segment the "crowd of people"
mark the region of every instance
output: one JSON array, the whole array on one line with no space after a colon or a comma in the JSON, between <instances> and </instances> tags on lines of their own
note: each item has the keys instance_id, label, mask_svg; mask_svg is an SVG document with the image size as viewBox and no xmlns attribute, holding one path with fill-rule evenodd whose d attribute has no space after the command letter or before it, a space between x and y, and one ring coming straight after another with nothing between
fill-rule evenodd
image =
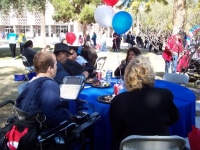
<instances>
[{"instance_id":1,"label":"crowd of people","mask_svg":"<svg viewBox=\"0 0 200 150\"><path fill-rule=\"evenodd\" d=\"M168 127L174 124L179 118L178 111L173 101L173 95L171 91L164 89L154 87L155 74L148 58L141 55L140 47L146 46L147 43L142 41L142 40L139 36L135 38L131 32L127 33L126 37L120 36L115 33L113 35L113 50L117 52L120 48L120 43L123 38L130 46L127 52L126 57L116 69L114 73L115 77L123 77L125 86L127 91L115 96L111 102L110 107L109 116L114 138L113 143L113 149L119 149L120 142L126 137L130 135L170 135ZM21 52L27 59L30 65L34 66L37 76L31 79L20 96L18 98L15 105L20 109L26 112L31 113L39 109L43 112L46 117L47 125L50 127L54 127L63 121L71 118L72 116L63 103L60 98L60 92L59 85L63 83L63 78L66 76L82 76L85 78L92 78L96 76L95 67L94 65L98 55L94 49L97 45L97 36L94 31L92 37L87 33L83 38L80 34L78 38L78 42L81 46L81 50L75 50L73 46L68 45L65 41L65 37L62 31L60 35L60 43L55 44L53 53L48 51L49 46L39 52L35 52L33 48L33 42L30 40L23 42L23 33L19 36L12 31L8 36L9 43L13 58L15 56L16 42L19 42L22 46ZM175 69L179 53L183 51L182 43L180 35L177 34L168 38L165 49L171 55L171 59L166 62L166 72L169 72L169 64L172 63ZM100 51L106 51L106 36L105 31L102 31ZM36 91L32 91L32 87L41 80L45 80L41 84L40 88ZM29 102L27 99L30 92L35 92L34 96ZM174 68L173 73L177 72ZM93 44L90 43L92 39Z\"/></svg>"}]
</instances>

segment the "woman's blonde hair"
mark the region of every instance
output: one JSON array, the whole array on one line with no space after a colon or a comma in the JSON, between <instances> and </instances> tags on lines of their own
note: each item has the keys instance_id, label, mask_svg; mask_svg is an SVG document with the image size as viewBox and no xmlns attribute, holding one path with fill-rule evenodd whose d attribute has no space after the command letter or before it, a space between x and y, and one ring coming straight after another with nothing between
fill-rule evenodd
<instances>
[{"instance_id":1,"label":"woman's blonde hair","mask_svg":"<svg viewBox=\"0 0 200 150\"><path fill-rule=\"evenodd\" d=\"M149 59L141 55L138 56L134 58L134 59L130 61L125 70L125 74L124 76L126 89L129 91L132 91L143 88L143 84L144 85L154 86L154 82L155 76L153 69L149 60Z\"/></svg>"}]
</instances>

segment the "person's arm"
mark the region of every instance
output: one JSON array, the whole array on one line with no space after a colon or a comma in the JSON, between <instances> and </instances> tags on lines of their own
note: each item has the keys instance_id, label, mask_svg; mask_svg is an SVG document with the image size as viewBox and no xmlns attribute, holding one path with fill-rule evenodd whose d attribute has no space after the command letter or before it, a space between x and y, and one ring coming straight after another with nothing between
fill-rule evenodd
<instances>
[{"instance_id":1,"label":"person's arm","mask_svg":"<svg viewBox=\"0 0 200 150\"><path fill-rule=\"evenodd\" d=\"M48 81L47 83L43 83L43 84L40 90L40 97L42 101L41 102L41 108L46 116L48 121L47 124L51 126L55 126L64 121L70 119L70 115L69 111L65 108L64 108L60 99L60 90L58 85L53 81Z\"/></svg>"},{"instance_id":2,"label":"person's arm","mask_svg":"<svg viewBox=\"0 0 200 150\"><path fill-rule=\"evenodd\" d=\"M118 77L120 76L120 72L121 70L121 75L124 75L124 71L126 66L126 60L122 60L121 63L116 69L114 73L115 76Z\"/></svg>"},{"instance_id":3,"label":"person's arm","mask_svg":"<svg viewBox=\"0 0 200 150\"><path fill-rule=\"evenodd\" d=\"M59 84L62 84L63 82L63 78L66 76L70 76L70 74L64 69L63 65L59 62L57 64L57 72L55 78L54 76L54 80Z\"/></svg>"}]
</instances>

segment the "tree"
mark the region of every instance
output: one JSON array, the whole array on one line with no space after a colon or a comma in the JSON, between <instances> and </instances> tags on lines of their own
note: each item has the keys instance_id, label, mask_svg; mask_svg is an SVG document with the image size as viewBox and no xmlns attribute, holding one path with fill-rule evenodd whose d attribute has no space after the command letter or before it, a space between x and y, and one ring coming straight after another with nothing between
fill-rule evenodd
<instances>
[{"instance_id":1,"label":"tree","mask_svg":"<svg viewBox=\"0 0 200 150\"><path fill-rule=\"evenodd\" d=\"M156 2L155 3L151 5L151 11L147 12L142 12L141 15L140 34L144 37L146 37L146 38L153 47L154 48L158 50L160 45L161 46L163 42L164 43L168 35L170 35L173 27L172 21L173 15L173 5L174 4L170 3L167 5L160 5L160 3Z\"/></svg>"},{"instance_id":2,"label":"tree","mask_svg":"<svg viewBox=\"0 0 200 150\"><path fill-rule=\"evenodd\" d=\"M11 11L13 11L17 13L18 14L20 14L27 10L31 12L37 13L41 13L41 39L43 46L46 45L45 27L45 12L46 0L1 0L0 3L0 9L2 14L7 14Z\"/></svg>"},{"instance_id":3,"label":"tree","mask_svg":"<svg viewBox=\"0 0 200 150\"><path fill-rule=\"evenodd\" d=\"M135 0L131 2L130 5L129 9L128 10L134 15L136 15L136 26L137 30L136 31L136 35L138 35L140 31L140 27L139 29L140 23L140 15L141 9L144 9L145 13L146 12L152 11L151 10L152 3L153 5L156 1L157 2L161 3L165 5L169 3L165 0Z\"/></svg>"},{"instance_id":4,"label":"tree","mask_svg":"<svg viewBox=\"0 0 200 150\"><path fill-rule=\"evenodd\" d=\"M171 34L176 34L177 32L178 31L183 30L185 26L186 10L186 0L174 0L174 9L173 24L173 33Z\"/></svg>"},{"instance_id":5,"label":"tree","mask_svg":"<svg viewBox=\"0 0 200 150\"><path fill-rule=\"evenodd\" d=\"M103 2L100 0L63 0L51 0L51 2L55 9L55 14L54 12L53 18L54 20L59 21L67 22L76 20L84 25L84 32L85 34L86 25L89 24L95 23L94 17L94 13L96 6L97 6Z\"/></svg>"}]
</instances>

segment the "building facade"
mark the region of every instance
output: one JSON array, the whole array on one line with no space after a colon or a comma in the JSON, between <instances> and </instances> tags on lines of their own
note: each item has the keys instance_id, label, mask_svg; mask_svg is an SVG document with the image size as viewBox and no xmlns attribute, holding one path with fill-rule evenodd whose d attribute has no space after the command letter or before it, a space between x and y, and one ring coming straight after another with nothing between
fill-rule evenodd
<instances>
[{"instance_id":1,"label":"building facade","mask_svg":"<svg viewBox=\"0 0 200 150\"><path fill-rule=\"evenodd\" d=\"M26 35L39 36L40 36L41 30L41 14L37 13L25 12L25 13L20 15L13 12L12 14L12 12L7 15L4 15L0 14L0 30L1 34L3 32L9 33L11 28L12 29L13 29L15 33L19 33L22 29L23 30L28 34ZM68 23L60 22L55 22L52 18L53 13L54 15L54 10L53 6L49 3L47 3L46 8L45 16L46 28L46 36L52 36L50 37L57 36L60 32L61 30L77 33L77 34L82 33L83 28L81 24L77 22L66 22Z\"/></svg>"}]
</instances>

